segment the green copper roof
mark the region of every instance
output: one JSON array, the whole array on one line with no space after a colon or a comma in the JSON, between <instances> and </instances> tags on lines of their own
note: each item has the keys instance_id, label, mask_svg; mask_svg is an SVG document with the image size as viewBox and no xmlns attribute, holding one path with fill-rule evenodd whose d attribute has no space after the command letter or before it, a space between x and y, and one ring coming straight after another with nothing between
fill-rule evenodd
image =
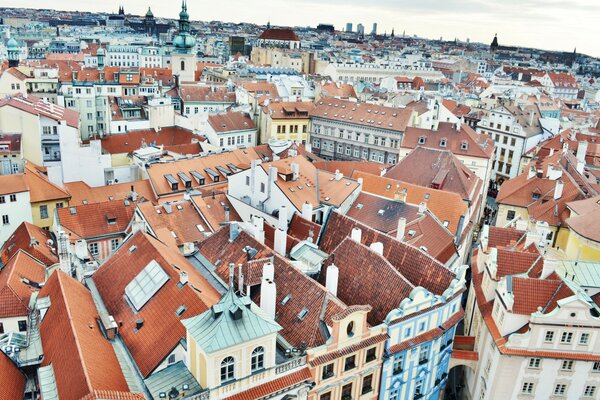
<instances>
[{"instance_id":1,"label":"green copper roof","mask_svg":"<svg viewBox=\"0 0 600 400\"><path fill-rule=\"evenodd\" d=\"M275 333L282 329L280 325L264 316L260 311L251 309L252 303L248 297L239 297L234 293L233 289L229 289L219 302L209 310L197 316L181 321L197 343L206 353L210 353L251 340Z\"/></svg>"}]
</instances>

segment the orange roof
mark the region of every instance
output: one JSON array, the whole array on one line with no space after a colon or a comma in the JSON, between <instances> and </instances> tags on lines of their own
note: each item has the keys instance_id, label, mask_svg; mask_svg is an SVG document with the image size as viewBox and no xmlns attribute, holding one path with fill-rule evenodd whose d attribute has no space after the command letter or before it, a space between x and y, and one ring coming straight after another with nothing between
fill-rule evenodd
<instances>
[{"instance_id":1,"label":"orange roof","mask_svg":"<svg viewBox=\"0 0 600 400\"><path fill-rule=\"evenodd\" d=\"M68 125L75 128L79 128L79 113L73 110L49 103L39 98L30 95L26 98L18 97L13 97L2 100L0 100L0 107L9 106L13 107L34 115L43 116L60 122L63 121Z\"/></svg>"},{"instance_id":2,"label":"orange roof","mask_svg":"<svg viewBox=\"0 0 600 400\"><path fill-rule=\"evenodd\" d=\"M323 96L327 97L331 97L344 99L353 98L357 98L355 90L353 86L349 84L342 84L334 82L328 82L321 86L321 92Z\"/></svg>"},{"instance_id":3,"label":"orange roof","mask_svg":"<svg viewBox=\"0 0 600 400\"><path fill-rule=\"evenodd\" d=\"M308 113L313 110L315 106L313 102L282 102L274 101L262 107L262 113L269 114L272 119L308 119L309 117Z\"/></svg>"},{"instance_id":4,"label":"orange roof","mask_svg":"<svg viewBox=\"0 0 600 400\"><path fill-rule=\"evenodd\" d=\"M157 202L149 180L141 180L132 182L119 183L111 185L95 187L91 187L83 181L78 181L64 184L66 189L70 194L71 198L68 204L75 206L85 204L100 203L108 201L124 200L130 198L131 188L138 194L138 202L146 200L152 202Z\"/></svg>"},{"instance_id":5,"label":"orange roof","mask_svg":"<svg viewBox=\"0 0 600 400\"><path fill-rule=\"evenodd\" d=\"M164 127L158 132L152 129L145 130L131 131L126 133L109 135L102 138L101 142L103 150L111 154L132 153L145 145L166 146L172 146L192 143L196 137L193 132L183 128L177 127Z\"/></svg>"},{"instance_id":6,"label":"orange roof","mask_svg":"<svg viewBox=\"0 0 600 400\"><path fill-rule=\"evenodd\" d=\"M58 256L56 254L56 246L53 244L49 246L48 241L53 239L50 232L25 221L20 225L6 241L0 250L0 263L5 265L11 257L16 254L19 250L23 250L43 264L48 267L59 262Z\"/></svg>"},{"instance_id":7,"label":"orange roof","mask_svg":"<svg viewBox=\"0 0 600 400\"><path fill-rule=\"evenodd\" d=\"M98 324L98 314L90 293L83 285L60 270L55 270L40 293L40 297L50 297L51 304L40 326L40 332L44 354L42 366L52 365L58 393L61 399L79 399L97 390L106 390L122 392L128 392L129 390L118 361L112 346L104 337Z\"/></svg>"},{"instance_id":8,"label":"orange roof","mask_svg":"<svg viewBox=\"0 0 600 400\"><path fill-rule=\"evenodd\" d=\"M11 174L9 175L0 175L0 195L5 195L18 193L30 191L26 180L24 174Z\"/></svg>"},{"instance_id":9,"label":"orange roof","mask_svg":"<svg viewBox=\"0 0 600 400\"><path fill-rule=\"evenodd\" d=\"M211 231L190 201L178 201L155 206L148 202L144 203L138 205L138 212L141 213L153 232L163 241L174 239L179 247L185 243L191 243L198 242L205 238ZM163 235L167 235L166 239Z\"/></svg>"},{"instance_id":10,"label":"orange roof","mask_svg":"<svg viewBox=\"0 0 600 400\"><path fill-rule=\"evenodd\" d=\"M5 400L22 399L24 396L26 380L25 376L8 356L4 352L0 352L0 376L0 399Z\"/></svg>"},{"instance_id":11,"label":"orange roof","mask_svg":"<svg viewBox=\"0 0 600 400\"><path fill-rule=\"evenodd\" d=\"M220 229L221 225L226 222L226 216L225 207L229 207L229 221L241 221L241 218L236 211L227 197L226 192L218 191L201 195L195 195L191 196L191 200L196 209L203 219L205 224L209 226L210 230L214 232Z\"/></svg>"},{"instance_id":12,"label":"orange roof","mask_svg":"<svg viewBox=\"0 0 600 400\"><path fill-rule=\"evenodd\" d=\"M364 172L379 176L383 172L384 172L389 165L375 162L365 161L324 161L316 161L312 164L318 169L333 172L338 171L347 177L351 177L354 171Z\"/></svg>"},{"instance_id":13,"label":"orange roof","mask_svg":"<svg viewBox=\"0 0 600 400\"><path fill-rule=\"evenodd\" d=\"M441 221L449 220L448 229L452 232L456 232L458 225L461 216L466 216L468 212L468 205L459 194L442 190L427 188L393 179L374 175L358 171L355 171L352 176L355 179L363 178L363 182L362 191L380 196L393 199L406 189L406 203L419 204L424 201L427 205L427 208Z\"/></svg>"},{"instance_id":14,"label":"orange roof","mask_svg":"<svg viewBox=\"0 0 600 400\"><path fill-rule=\"evenodd\" d=\"M224 132L251 130L256 130L256 126L248 114L243 112L228 111L222 113L209 115L208 122L217 133Z\"/></svg>"},{"instance_id":15,"label":"orange roof","mask_svg":"<svg viewBox=\"0 0 600 400\"><path fill-rule=\"evenodd\" d=\"M128 228L133 216L135 205L128 205L123 201L109 201L102 203L97 203L57 209L58 221L62 228L75 234L77 238L70 237L71 241L81 238L88 239L116 234L123 234Z\"/></svg>"},{"instance_id":16,"label":"orange roof","mask_svg":"<svg viewBox=\"0 0 600 400\"><path fill-rule=\"evenodd\" d=\"M207 102L230 103L232 104L236 102L236 96L235 92L230 92L227 87L219 86L196 85L192 86L181 86L178 88L179 92L179 96L184 103L189 102Z\"/></svg>"},{"instance_id":17,"label":"orange roof","mask_svg":"<svg viewBox=\"0 0 600 400\"><path fill-rule=\"evenodd\" d=\"M186 335L185 329L180 320L198 315L207 310L220 299L220 295L176 249L169 247L145 233L138 232L124 243L100 268L92 277L108 310L120 326L119 332L143 376L147 377L175 348ZM170 278L136 313L125 297L125 287L154 259ZM186 285L179 287L180 271L187 272L189 281ZM180 316L175 312L182 304L187 308ZM143 326L136 330L136 321L143 320Z\"/></svg>"},{"instance_id":18,"label":"orange roof","mask_svg":"<svg viewBox=\"0 0 600 400\"><path fill-rule=\"evenodd\" d=\"M29 162L25 163L25 179L30 190L30 199L31 203L44 202L55 200L63 199L67 201L70 197L69 193L63 189L48 180L47 176L40 171L37 166Z\"/></svg>"},{"instance_id":19,"label":"orange roof","mask_svg":"<svg viewBox=\"0 0 600 400\"><path fill-rule=\"evenodd\" d=\"M307 383L312 379L309 368L304 368L296 372L280 377L237 394L223 398L227 400L253 400L260 399L273 394L278 393L284 390L289 390L294 387L303 383Z\"/></svg>"},{"instance_id":20,"label":"orange roof","mask_svg":"<svg viewBox=\"0 0 600 400\"><path fill-rule=\"evenodd\" d=\"M17 254L12 257L1 271L0 276L0 308L0 318L28 315L30 298L33 292L39 291L39 284L43 284L46 277L45 270L45 266L37 261L21 249ZM32 283L30 284L23 282L23 278L27 279Z\"/></svg>"},{"instance_id":21,"label":"orange roof","mask_svg":"<svg viewBox=\"0 0 600 400\"><path fill-rule=\"evenodd\" d=\"M259 37L258 39L272 40L283 41L300 41L300 40L296 33L292 29L286 28L269 28L264 31Z\"/></svg>"}]
</instances>

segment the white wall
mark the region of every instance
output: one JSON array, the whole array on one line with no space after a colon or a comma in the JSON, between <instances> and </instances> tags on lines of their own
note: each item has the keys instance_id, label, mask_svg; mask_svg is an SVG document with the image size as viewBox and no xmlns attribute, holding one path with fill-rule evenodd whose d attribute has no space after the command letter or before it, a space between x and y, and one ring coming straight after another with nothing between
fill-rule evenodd
<instances>
[{"instance_id":1,"label":"white wall","mask_svg":"<svg viewBox=\"0 0 600 400\"><path fill-rule=\"evenodd\" d=\"M0 204L0 248L20 224L25 221L32 223L32 215L29 192L21 192L16 194L16 201L12 202L11 203L9 194L1 195L5 197L5 203ZM2 221L5 214L9 219L9 224L4 225Z\"/></svg>"}]
</instances>

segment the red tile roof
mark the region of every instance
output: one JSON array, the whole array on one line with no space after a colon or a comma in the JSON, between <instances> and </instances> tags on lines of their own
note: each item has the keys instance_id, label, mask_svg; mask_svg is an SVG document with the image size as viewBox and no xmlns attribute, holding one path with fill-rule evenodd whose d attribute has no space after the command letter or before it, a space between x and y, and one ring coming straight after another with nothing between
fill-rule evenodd
<instances>
[{"instance_id":1,"label":"red tile roof","mask_svg":"<svg viewBox=\"0 0 600 400\"><path fill-rule=\"evenodd\" d=\"M28 315L31 295L39 290L39 285L44 283L46 279L46 270L44 265L40 263L22 250L19 250L0 271L0 297L2 300L0 303L0 317L4 318ZM26 283L22 279L28 279L32 284Z\"/></svg>"},{"instance_id":2,"label":"red tile roof","mask_svg":"<svg viewBox=\"0 0 600 400\"><path fill-rule=\"evenodd\" d=\"M102 149L110 154L118 154L125 153L130 154L139 149L145 145L165 146L165 147L191 144L197 137L189 130L178 127L164 127L158 132L152 129L147 130L129 131L128 133L105 136L101 141Z\"/></svg>"},{"instance_id":3,"label":"red tile roof","mask_svg":"<svg viewBox=\"0 0 600 400\"><path fill-rule=\"evenodd\" d=\"M303 383L308 383L312 378L308 368L304 368L298 371L272 380L240 393L224 398L224 400L255 400L265 398L265 397L279 392L283 390L290 389Z\"/></svg>"},{"instance_id":4,"label":"red tile roof","mask_svg":"<svg viewBox=\"0 0 600 400\"><path fill-rule=\"evenodd\" d=\"M71 240L76 240L80 238L88 239L117 234L121 234L126 232L133 217L135 204L126 205L124 201L109 201L107 202L89 204L57 209L58 221L63 229L68 232L73 233L76 237L70 237ZM113 218L115 222L111 223Z\"/></svg>"},{"instance_id":5,"label":"red tile roof","mask_svg":"<svg viewBox=\"0 0 600 400\"><path fill-rule=\"evenodd\" d=\"M499 248L513 246L518 242L525 236L526 232L522 231L512 228L504 228L500 227L490 226L489 228L488 247L494 247Z\"/></svg>"},{"instance_id":6,"label":"red tile roof","mask_svg":"<svg viewBox=\"0 0 600 400\"><path fill-rule=\"evenodd\" d=\"M40 331L44 353L43 366L52 365L58 394L62 400L79 399L97 390L106 390L122 392L128 392L129 390L118 361L112 346L104 337L98 324L98 314L91 295L83 285L60 270L55 270L40 293L40 297L50 297L51 305L40 325Z\"/></svg>"},{"instance_id":7,"label":"red tile roof","mask_svg":"<svg viewBox=\"0 0 600 400\"><path fill-rule=\"evenodd\" d=\"M363 172L379 176L388 169L390 165L375 162L365 161L328 161L325 160L312 163L317 169L324 170L331 172L340 171L345 177L352 177L354 172Z\"/></svg>"},{"instance_id":8,"label":"red tile roof","mask_svg":"<svg viewBox=\"0 0 600 400\"><path fill-rule=\"evenodd\" d=\"M249 130L256 130L256 126L250 117L247 113L230 111L222 113L209 115L208 122L213 129L218 133Z\"/></svg>"},{"instance_id":9,"label":"red tile roof","mask_svg":"<svg viewBox=\"0 0 600 400\"><path fill-rule=\"evenodd\" d=\"M5 195L25 192L30 191L26 180L24 174L10 174L8 175L0 175L0 195Z\"/></svg>"},{"instance_id":10,"label":"red tile roof","mask_svg":"<svg viewBox=\"0 0 600 400\"><path fill-rule=\"evenodd\" d=\"M259 37L258 39L272 40L285 41L300 41L300 40L296 33L292 29L286 28L269 28L264 31Z\"/></svg>"},{"instance_id":11,"label":"red tile roof","mask_svg":"<svg viewBox=\"0 0 600 400\"><path fill-rule=\"evenodd\" d=\"M184 103L189 102L200 102L205 103L209 102L224 103L229 103L234 104L236 101L236 96L235 92L230 92L227 87L221 86L195 85L191 86L180 86L178 90L179 96Z\"/></svg>"},{"instance_id":12,"label":"red tile roof","mask_svg":"<svg viewBox=\"0 0 600 400\"><path fill-rule=\"evenodd\" d=\"M56 121L63 121L68 125L74 128L79 128L79 113L70 109L46 102L36 97L30 95L26 99L21 97L14 97L2 100L0 100L0 107L8 106L13 107L34 115L47 117Z\"/></svg>"},{"instance_id":13,"label":"red tile roof","mask_svg":"<svg viewBox=\"0 0 600 400\"><path fill-rule=\"evenodd\" d=\"M516 314L527 315L537 312L540 306L544 314L551 312L557 307L557 301L571 296L575 293L562 280L540 279L535 279L516 276L512 278L512 291L514 302L512 312Z\"/></svg>"},{"instance_id":14,"label":"red tile roof","mask_svg":"<svg viewBox=\"0 0 600 400\"><path fill-rule=\"evenodd\" d=\"M25 376L13 362L9 357L4 354L4 352L0 352L0 376L0 400L8 400L21 399L24 397L26 380Z\"/></svg>"},{"instance_id":15,"label":"red tile roof","mask_svg":"<svg viewBox=\"0 0 600 400\"><path fill-rule=\"evenodd\" d=\"M144 203L138 205L138 212L142 214L144 218L152 230L163 243L174 239L177 245L181 246L185 243L192 243L201 241L206 237L205 233L210 233L210 229L196 210L190 201L179 201L164 205L155 206L148 202ZM197 227L202 227L202 231Z\"/></svg>"},{"instance_id":16,"label":"red tile roof","mask_svg":"<svg viewBox=\"0 0 600 400\"><path fill-rule=\"evenodd\" d=\"M185 327L179 321L200 314L208 309L220 299L219 294L177 250L167 246L146 234L138 232L124 243L100 268L92 277L108 310L120 326L119 332L143 376L147 377L175 348L186 335ZM154 259L170 278L139 311L135 312L125 298L125 287ZM186 285L179 287L180 271L187 272L189 281ZM175 312L181 305L188 307L179 317ZM144 320L141 329L136 330L136 320Z\"/></svg>"},{"instance_id":17,"label":"red tile roof","mask_svg":"<svg viewBox=\"0 0 600 400\"><path fill-rule=\"evenodd\" d=\"M331 97L345 99L353 98L357 98L357 95L353 86L349 84L342 84L334 82L328 82L321 86L321 92L324 97Z\"/></svg>"},{"instance_id":18,"label":"red tile roof","mask_svg":"<svg viewBox=\"0 0 600 400\"><path fill-rule=\"evenodd\" d=\"M55 200L63 200L68 201L70 194L66 191L48 180L47 175L40 171L38 167L28 161L25 165L25 180L30 190L30 199L31 203L44 202Z\"/></svg>"},{"instance_id":19,"label":"red tile roof","mask_svg":"<svg viewBox=\"0 0 600 400\"><path fill-rule=\"evenodd\" d=\"M5 265L11 257L21 250L26 252L43 264L48 267L59 262L58 256L56 254L56 246L53 242L52 246L48 245L48 240L52 240L52 236L50 232L27 222L23 222L6 241L0 250L0 263Z\"/></svg>"},{"instance_id":20,"label":"red tile roof","mask_svg":"<svg viewBox=\"0 0 600 400\"><path fill-rule=\"evenodd\" d=\"M111 201L121 201L130 198L131 188L137 193L138 197L137 202L149 201L155 203L156 199L149 180L148 179L131 182L120 183L104 186L92 187L82 181L69 182L64 185L66 190L71 196L69 203L72 207L85 204L100 203Z\"/></svg>"}]
</instances>

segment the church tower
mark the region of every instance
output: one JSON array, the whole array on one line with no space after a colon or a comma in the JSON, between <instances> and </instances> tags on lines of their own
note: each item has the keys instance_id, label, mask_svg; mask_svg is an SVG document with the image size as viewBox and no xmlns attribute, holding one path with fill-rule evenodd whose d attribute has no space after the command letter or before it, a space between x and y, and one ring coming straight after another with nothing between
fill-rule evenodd
<instances>
[{"instance_id":1,"label":"church tower","mask_svg":"<svg viewBox=\"0 0 600 400\"><path fill-rule=\"evenodd\" d=\"M196 68L196 56L195 47L196 41L194 37L190 32L190 28L189 15L187 11L187 7L186 0L182 0L182 8L179 17L179 33L173 42L174 47L171 59L172 74L178 77L179 82L186 81L194 81Z\"/></svg>"},{"instance_id":2,"label":"church tower","mask_svg":"<svg viewBox=\"0 0 600 400\"><path fill-rule=\"evenodd\" d=\"M20 59L20 50L17 42L14 38L10 38L7 43L6 45L7 51L7 56L9 63L9 67L18 67Z\"/></svg>"}]
</instances>

